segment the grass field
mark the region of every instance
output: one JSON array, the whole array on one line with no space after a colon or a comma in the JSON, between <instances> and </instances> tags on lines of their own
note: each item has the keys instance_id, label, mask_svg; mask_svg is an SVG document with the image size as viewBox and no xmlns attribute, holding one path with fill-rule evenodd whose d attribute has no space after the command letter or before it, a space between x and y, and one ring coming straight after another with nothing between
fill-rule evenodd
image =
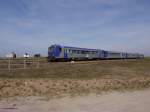
<instances>
[{"instance_id":1,"label":"grass field","mask_svg":"<svg viewBox=\"0 0 150 112\"><path fill-rule=\"evenodd\" d=\"M15 70L11 71L0 71L0 97L21 96L43 95L50 96L50 97L55 96L63 96L67 94L72 95L84 94L91 93L99 93L103 91L116 90L130 90L141 89L150 87L150 58L145 58L147 59L143 59L137 60L136 59L130 60L111 60L89 61L84 61L72 63L68 62L47 63L41 64L40 65L40 69Z\"/></svg>"},{"instance_id":2,"label":"grass field","mask_svg":"<svg viewBox=\"0 0 150 112\"><path fill-rule=\"evenodd\" d=\"M63 78L72 79L93 79L97 78L114 79L127 79L139 77L149 77L150 75L150 59L142 59L140 60L110 60L90 61L84 61L72 63L68 62L57 62L40 64L40 69L34 69L20 70L4 71L0 71L0 77L3 78L46 78L65 79Z\"/></svg>"}]
</instances>

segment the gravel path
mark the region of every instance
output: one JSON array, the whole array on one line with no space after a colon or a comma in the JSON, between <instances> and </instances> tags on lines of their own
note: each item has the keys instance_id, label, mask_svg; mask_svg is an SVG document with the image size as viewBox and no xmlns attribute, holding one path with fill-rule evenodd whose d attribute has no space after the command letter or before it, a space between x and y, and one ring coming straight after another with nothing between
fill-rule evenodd
<instances>
[{"instance_id":1,"label":"gravel path","mask_svg":"<svg viewBox=\"0 0 150 112\"><path fill-rule=\"evenodd\" d=\"M7 100L5 99L0 101L0 112L150 112L150 89L145 90L130 92L123 92L125 93L119 92L114 92L106 94L98 95L94 95L94 94L86 96L82 96L70 98L68 97L57 99L46 100L46 98L34 97L22 98L18 98L15 100L13 99L12 101L11 99Z\"/></svg>"}]
</instances>

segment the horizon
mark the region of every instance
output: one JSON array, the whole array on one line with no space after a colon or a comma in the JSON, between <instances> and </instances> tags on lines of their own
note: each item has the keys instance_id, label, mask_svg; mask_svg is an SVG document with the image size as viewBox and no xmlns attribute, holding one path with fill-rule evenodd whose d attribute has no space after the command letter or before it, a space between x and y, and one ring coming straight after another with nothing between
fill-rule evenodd
<instances>
[{"instance_id":1,"label":"horizon","mask_svg":"<svg viewBox=\"0 0 150 112\"><path fill-rule=\"evenodd\" d=\"M32 58L35 54L39 54L43 57L47 57L49 55L41 55L40 53L36 53L34 54L30 52L29 54L29 52L25 52L21 54L17 54L16 52L10 52L3 57L5 57L7 55L14 53L18 56L16 57L24 57L22 56L26 54L26 53L30 55ZM83 47L85 48L81 47L73 46L68 46L57 44L51 44L54 45L60 45L62 47L71 47L85 49L95 49L99 50L97 49L101 50L110 51L110 50L101 49L97 48L93 48ZM132 53L135 54L133 53L137 54L136 53L140 54L142 53L136 52L123 52L126 53ZM120 51L112 51L115 52L122 52ZM143 56L148 57L150 56L145 56L145 55ZM49 47L50 47L50 46L49 45ZM47 51L47 53L48 53L48 52ZM1 57L1 56L0 55L0 57Z\"/></svg>"},{"instance_id":2,"label":"horizon","mask_svg":"<svg viewBox=\"0 0 150 112\"><path fill-rule=\"evenodd\" d=\"M1 0L0 3L0 53L0 57L13 52L22 56L26 52L33 55L39 53L44 56L47 56L48 47L53 44L57 44L66 46L77 47L90 48L121 52L138 53L144 54L146 56L150 56L150 50L149 52L150 44L150 31L149 33L150 25L150 17L149 13L150 7L149 8L150 1L146 0L106 0L59 0L55 1L47 0Z\"/></svg>"}]
</instances>

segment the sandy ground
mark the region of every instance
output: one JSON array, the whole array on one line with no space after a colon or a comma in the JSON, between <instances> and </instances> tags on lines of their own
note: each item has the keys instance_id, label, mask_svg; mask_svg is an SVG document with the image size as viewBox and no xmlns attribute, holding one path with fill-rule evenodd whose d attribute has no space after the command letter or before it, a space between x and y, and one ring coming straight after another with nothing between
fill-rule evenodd
<instances>
[{"instance_id":1,"label":"sandy ground","mask_svg":"<svg viewBox=\"0 0 150 112\"><path fill-rule=\"evenodd\" d=\"M61 98L51 99L47 100L46 98L42 97L33 97L21 98L21 97L14 99L4 99L0 101L0 112L150 112L150 89L145 90L130 92L114 92L105 94L97 95L94 94L86 96L70 97Z\"/></svg>"}]
</instances>

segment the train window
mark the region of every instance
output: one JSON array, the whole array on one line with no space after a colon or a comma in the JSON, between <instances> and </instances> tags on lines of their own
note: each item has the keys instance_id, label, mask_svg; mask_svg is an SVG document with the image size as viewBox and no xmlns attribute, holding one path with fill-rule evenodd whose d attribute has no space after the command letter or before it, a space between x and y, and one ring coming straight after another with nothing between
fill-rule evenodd
<instances>
[{"instance_id":1,"label":"train window","mask_svg":"<svg viewBox=\"0 0 150 112\"><path fill-rule=\"evenodd\" d=\"M74 53L78 54L78 50L73 50L73 54Z\"/></svg>"},{"instance_id":2,"label":"train window","mask_svg":"<svg viewBox=\"0 0 150 112\"><path fill-rule=\"evenodd\" d=\"M82 54L89 54L89 51L81 51Z\"/></svg>"},{"instance_id":3,"label":"train window","mask_svg":"<svg viewBox=\"0 0 150 112\"><path fill-rule=\"evenodd\" d=\"M60 46L59 49L60 53L62 50Z\"/></svg>"},{"instance_id":4,"label":"train window","mask_svg":"<svg viewBox=\"0 0 150 112\"><path fill-rule=\"evenodd\" d=\"M76 53L76 51L74 50L72 50L72 53Z\"/></svg>"},{"instance_id":5,"label":"train window","mask_svg":"<svg viewBox=\"0 0 150 112\"><path fill-rule=\"evenodd\" d=\"M81 54L81 50L79 50L80 55Z\"/></svg>"},{"instance_id":6,"label":"train window","mask_svg":"<svg viewBox=\"0 0 150 112\"><path fill-rule=\"evenodd\" d=\"M65 52L68 53L68 50L66 48Z\"/></svg>"},{"instance_id":7,"label":"train window","mask_svg":"<svg viewBox=\"0 0 150 112\"><path fill-rule=\"evenodd\" d=\"M78 54L78 50L76 50L76 54Z\"/></svg>"},{"instance_id":8,"label":"train window","mask_svg":"<svg viewBox=\"0 0 150 112\"><path fill-rule=\"evenodd\" d=\"M53 51L53 47L49 47L48 51L49 49L49 52L51 52Z\"/></svg>"},{"instance_id":9,"label":"train window","mask_svg":"<svg viewBox=\"0 0 150 112\"><path fill-rule=\"evenodd\" d=\"M80 54L80 52L81 51L77 50L77 54Z\"/></svg>"},{"instance_id":10,"label":"train window","mask_svg":"<svg viewBox=\"0 0 150 112\"><path fill-rule=\"evenodd\" d=\"M111 53L112 56L120 56L120 53Z\"/></svg>"},{"instance_id":11,"label":"train window","mask_svg":"<svg viewBox=\"0 0 150 112\"><path fill-rule=\"evenodd\" d=\"M82 54L85 54L85 51L81 51Z\"/></svg>"},{"instance_id":12,"label":"train window","mask_svg":"<svg viewBox=\"0 0 150 112\"><path fill-rule=\"evenodd\" d=\"M95 54L95 51L92 51L92 54Z\"/></svg>"},{"instance_id":13,"label":"train window","mask_svg":"<svg viewBox=\"0 0 150 112\"><path fill-rule=\"evenodd\" d=\"M97 51L91 51L92 54L97 54L99 52Z\"/></svg>"},{"instance_id":14,"label":"train window","mask_svg":"<svg viewBox=\"0 0 150 112\"><path fill-rule=\"evenodd\" d=\"M49 53L51 50L50 46L48 49Z\"/></svg>"},{"instance_id":15,"label":"train window","mask_svg":"<svg viewBox=\"0 0 150 112\"><path fill-rule=\"evenodd\" d=\"M67 49L67 53L70 53L70 51L71 50Z\"/></svg>"}]
</instances>

